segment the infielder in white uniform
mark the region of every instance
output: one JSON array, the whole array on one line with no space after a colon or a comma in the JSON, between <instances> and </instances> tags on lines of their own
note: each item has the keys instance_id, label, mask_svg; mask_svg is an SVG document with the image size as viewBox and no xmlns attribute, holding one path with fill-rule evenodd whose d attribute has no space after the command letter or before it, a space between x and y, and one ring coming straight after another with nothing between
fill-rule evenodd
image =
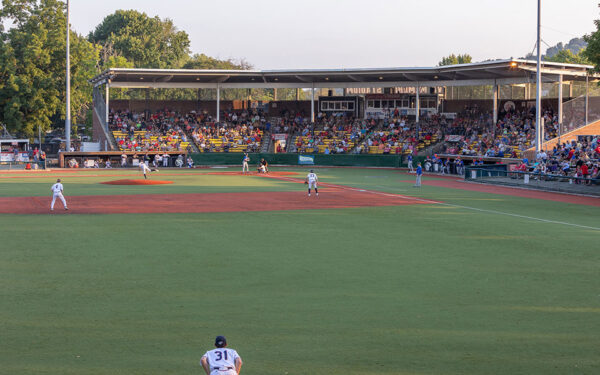
<instances>
[{"instance_id":1,"label":"infielder in white uniform","mask_svg":"<svg viewBox=\"0 0 600 375\"><path fill-rule=\"evenodd\" d=\"M316 174L315 174L313 170L310 170L310 172L307 176L306 180L305 181L308 185L308 195L310 198L311 194L311 188L314 187L316 195L317 197L318 195L318 190L317 186L318 178Z\"/></svg>"},{"instance_id":2,"label":"infielder in white uniform","mask_svg":"<svg viewBox=\"0 0 600 375\"><path fill-rule=\"evenodd\" d=\"M243 163L243 174L249 172L249 168L248 164L250 159L247 153L244 154Z\"/></svg>"},{"instance_id":3,"label":"infielder in white uniform","mask_svg":"<svg viewBox=\"0 0 600 375\"><path fill-rule=\"evenodd\" d=\"M51 188L52 193L53 191L53 196L51 204L51 209L53 212L56 199L58 197L62 202L65 210L68 210L67 204L63 195L63 186L60 179L57 179L57 181Z\"/></svg>"},{"instance_id":4,"label":"infielder in white uniform","mask_svg":"<svg viewBox=\"0 0 600 375\"><path fill-rule=\"evenodd\" d=\"M242 362L241 358L235 350L226 348L227 346L226 338L223 336L217 336L215 342L216 349L210 350L203 355L200 361L201 366L203 367L207 375L237 375L241 372Z\"/></svg>"},{"instance_id":5,"label":"infielder in white uniform","mask_svg":"<svg viewBox=\"0 0 600 375\"><path fill-rule=\"evenodd\" d=\"M151 170L144 162L140 162L139 166L140 168L143 173L145 179L147 179L147 173L149 173L153 171L158 171L158 169Z\"/></svg>"}]
</instances>

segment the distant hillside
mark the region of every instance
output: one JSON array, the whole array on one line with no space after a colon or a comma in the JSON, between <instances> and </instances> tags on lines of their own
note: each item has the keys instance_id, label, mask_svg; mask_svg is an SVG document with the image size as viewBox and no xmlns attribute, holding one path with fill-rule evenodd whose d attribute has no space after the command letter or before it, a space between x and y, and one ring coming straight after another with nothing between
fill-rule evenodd
<instances>
[{"instance_id":1,"label":"distant hillside","mask_svg":"<svg viewBox=\"0 0 600 375\"><path fill-rule=\"evenodd\" d=\"M586 42L585 42L583 38L573 38L565 45L561 42L560 42L554 46L547 48L545 54L542 55L542 59L550 58L554 56L563 50L568 50L574 54L572 55L577 55L581 50L588 46ZM535 59L536 55L534 53L530 53L525 56L525 59Z\"/></svg>"},{"instance_id":2,"label":"distant hillside","mask_svg":"<svg viewBox=\"0 0 600 375\"><path fill-rule=\"evenodd\" d=\"M587 47L587 43L581 38L573 38L565 45L561 42L554 46L547 49L544 57L550 58L557 54L560 50L567 50L571 51L574 55L578 55L579 51Z\"/></svg>"}]
</instances>

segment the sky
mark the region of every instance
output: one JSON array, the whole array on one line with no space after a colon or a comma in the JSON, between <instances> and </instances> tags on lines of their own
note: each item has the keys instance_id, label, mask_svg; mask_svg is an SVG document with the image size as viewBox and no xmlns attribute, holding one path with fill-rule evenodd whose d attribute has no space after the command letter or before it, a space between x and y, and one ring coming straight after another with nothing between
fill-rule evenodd
<instances>
[{"instance_id":1,"label":"sky","mask_svg":"<svg viewBox=\"0 0 600 375\"><path fill-rule=\"evenodd\" d=\"M225 59L244 59L258 69L292 69L391 67L435 66L445 56L454 53L469 53L474 61L523 57L534 49L536 36L537 1L532 0L209 0L71 0L71 24L76 32L86 35L108 15L119 9L135 9L153 16L172 19L177 27L189 33L192 52ZM595 31L594 19L600 19L600 9L596 0L542 0L542 40L550 46ZM542 51L549 47L542 42Z\"/></svg>"}]
</instances>

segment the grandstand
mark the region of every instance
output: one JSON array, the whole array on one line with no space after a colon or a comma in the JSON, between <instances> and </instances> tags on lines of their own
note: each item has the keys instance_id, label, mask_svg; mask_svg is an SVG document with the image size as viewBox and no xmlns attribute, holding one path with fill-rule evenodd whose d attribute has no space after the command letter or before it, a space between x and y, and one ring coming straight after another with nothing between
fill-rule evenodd
<instances>
[{"instance_id":1,"label":"grandstand","mask_svg":"<svg viewBox=\"0 0 600 375\"><path fill-rule=\"evenodd\" d=\"M214 152L275 151L272 139L274 134L289 141L285 149L279 148L280 152L331 153L404 154L423 151L444 140L444 136L456 136L457 123L467 118L471 121L468 137L476 133L468 148L473 150L483 143L489 148L500 141L520 157L532 144L531 132L527 131L524 139L512 122L507 126L506 112L526 112L532 109L535 61L512 59L440 67L414 68L238 71L216 70L110 69L94 78L94 136L107 150L128 149L155 149L188 150L194 152ZM157 113L157 108L169 108L187 120L194 111L206 116L195 124L202 128L221 127L228 133L237 130L228 113L238 111L232 101L220 101L220 91L232 88L283 88L308 89L311 95L310 101L259 103L266 110L258 116L258 121L246 121L258 129L250 141L244 134L207 137L197 126L191 129L175 121L179 127L177 134L171 134L168 141L158 140L166 134L142 133L124 134L123 129L115 129L110 117L113 112L134 108L141 113ZM561 133L563 120L571 130L600 118L600 111L589 110L589 84L599 77L590 74L591 66L545 62L542 67L543 80L556 99L545 98L541 103L553 113L546 118L553 126L546 125L546 139ZM115 101L111 104L108 94L111 88L175 88L214 89L218 100L207 103L170 101L166 103ZM323 117L330 123L347 127L362 119L369 120L370 130L384 131L385 143L370 134L353 135L347 130L319 133L324 124ZM430 124L440 127L440 121L454 121L454 126L445 126L442 132L422 129ZM397 135L388 125L402 121L409 128ZM465 108L476 108L480 118L473 119L473 113L465 117ZM315 89L328 89L326 96L315 97ZM283 125L287 130L276 131L265 124ZM584 110L571 110L582 106L568 105L572 101L583 104ZM483 89L476 99L473 93L477 87ZM343 95L334 95L334 89L343 89ZM308 125L310 134L301 134ZM133 143L124 142L128 135ZM508 127L513 133L503 133ZM567 111L563 113L564 99ZM408 138L406 131L413 133Z\"/></svg>"}]
</instances>

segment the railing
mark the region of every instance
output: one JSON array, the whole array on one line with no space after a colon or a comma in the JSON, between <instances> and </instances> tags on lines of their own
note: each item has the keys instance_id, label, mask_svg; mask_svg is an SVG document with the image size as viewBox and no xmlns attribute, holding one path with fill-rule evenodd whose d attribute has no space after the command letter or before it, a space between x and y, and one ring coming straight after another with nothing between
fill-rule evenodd
<instances>
[{"instance_id":1,"label":"railing","mask_svg":"<svg viewBox=\"0 0 600 375\"><path fill-rule=\"evenodd\" d=\"M39 169L46 169L46 160L41 161L4 161L0 162L0 170L25 170L28 163L30 165L32 170Z\"/></svg>"},{"instance_id":2,"label":"railing","mask_svg":"<svg viewBox=\"0 0 600 375\"><path fill-rule=\"evenodd\" d=\"M532 170L524 171L511 171L498 168L493 169L476 167L467 167L465 173L465 180L469 181L489 183L500 185L517 186L523 187L538 188L544 190L557 191L574 193L600 195L600 176L576 177L572 175L564 174L550 173Z\"/></svg>"}]
</instances>

